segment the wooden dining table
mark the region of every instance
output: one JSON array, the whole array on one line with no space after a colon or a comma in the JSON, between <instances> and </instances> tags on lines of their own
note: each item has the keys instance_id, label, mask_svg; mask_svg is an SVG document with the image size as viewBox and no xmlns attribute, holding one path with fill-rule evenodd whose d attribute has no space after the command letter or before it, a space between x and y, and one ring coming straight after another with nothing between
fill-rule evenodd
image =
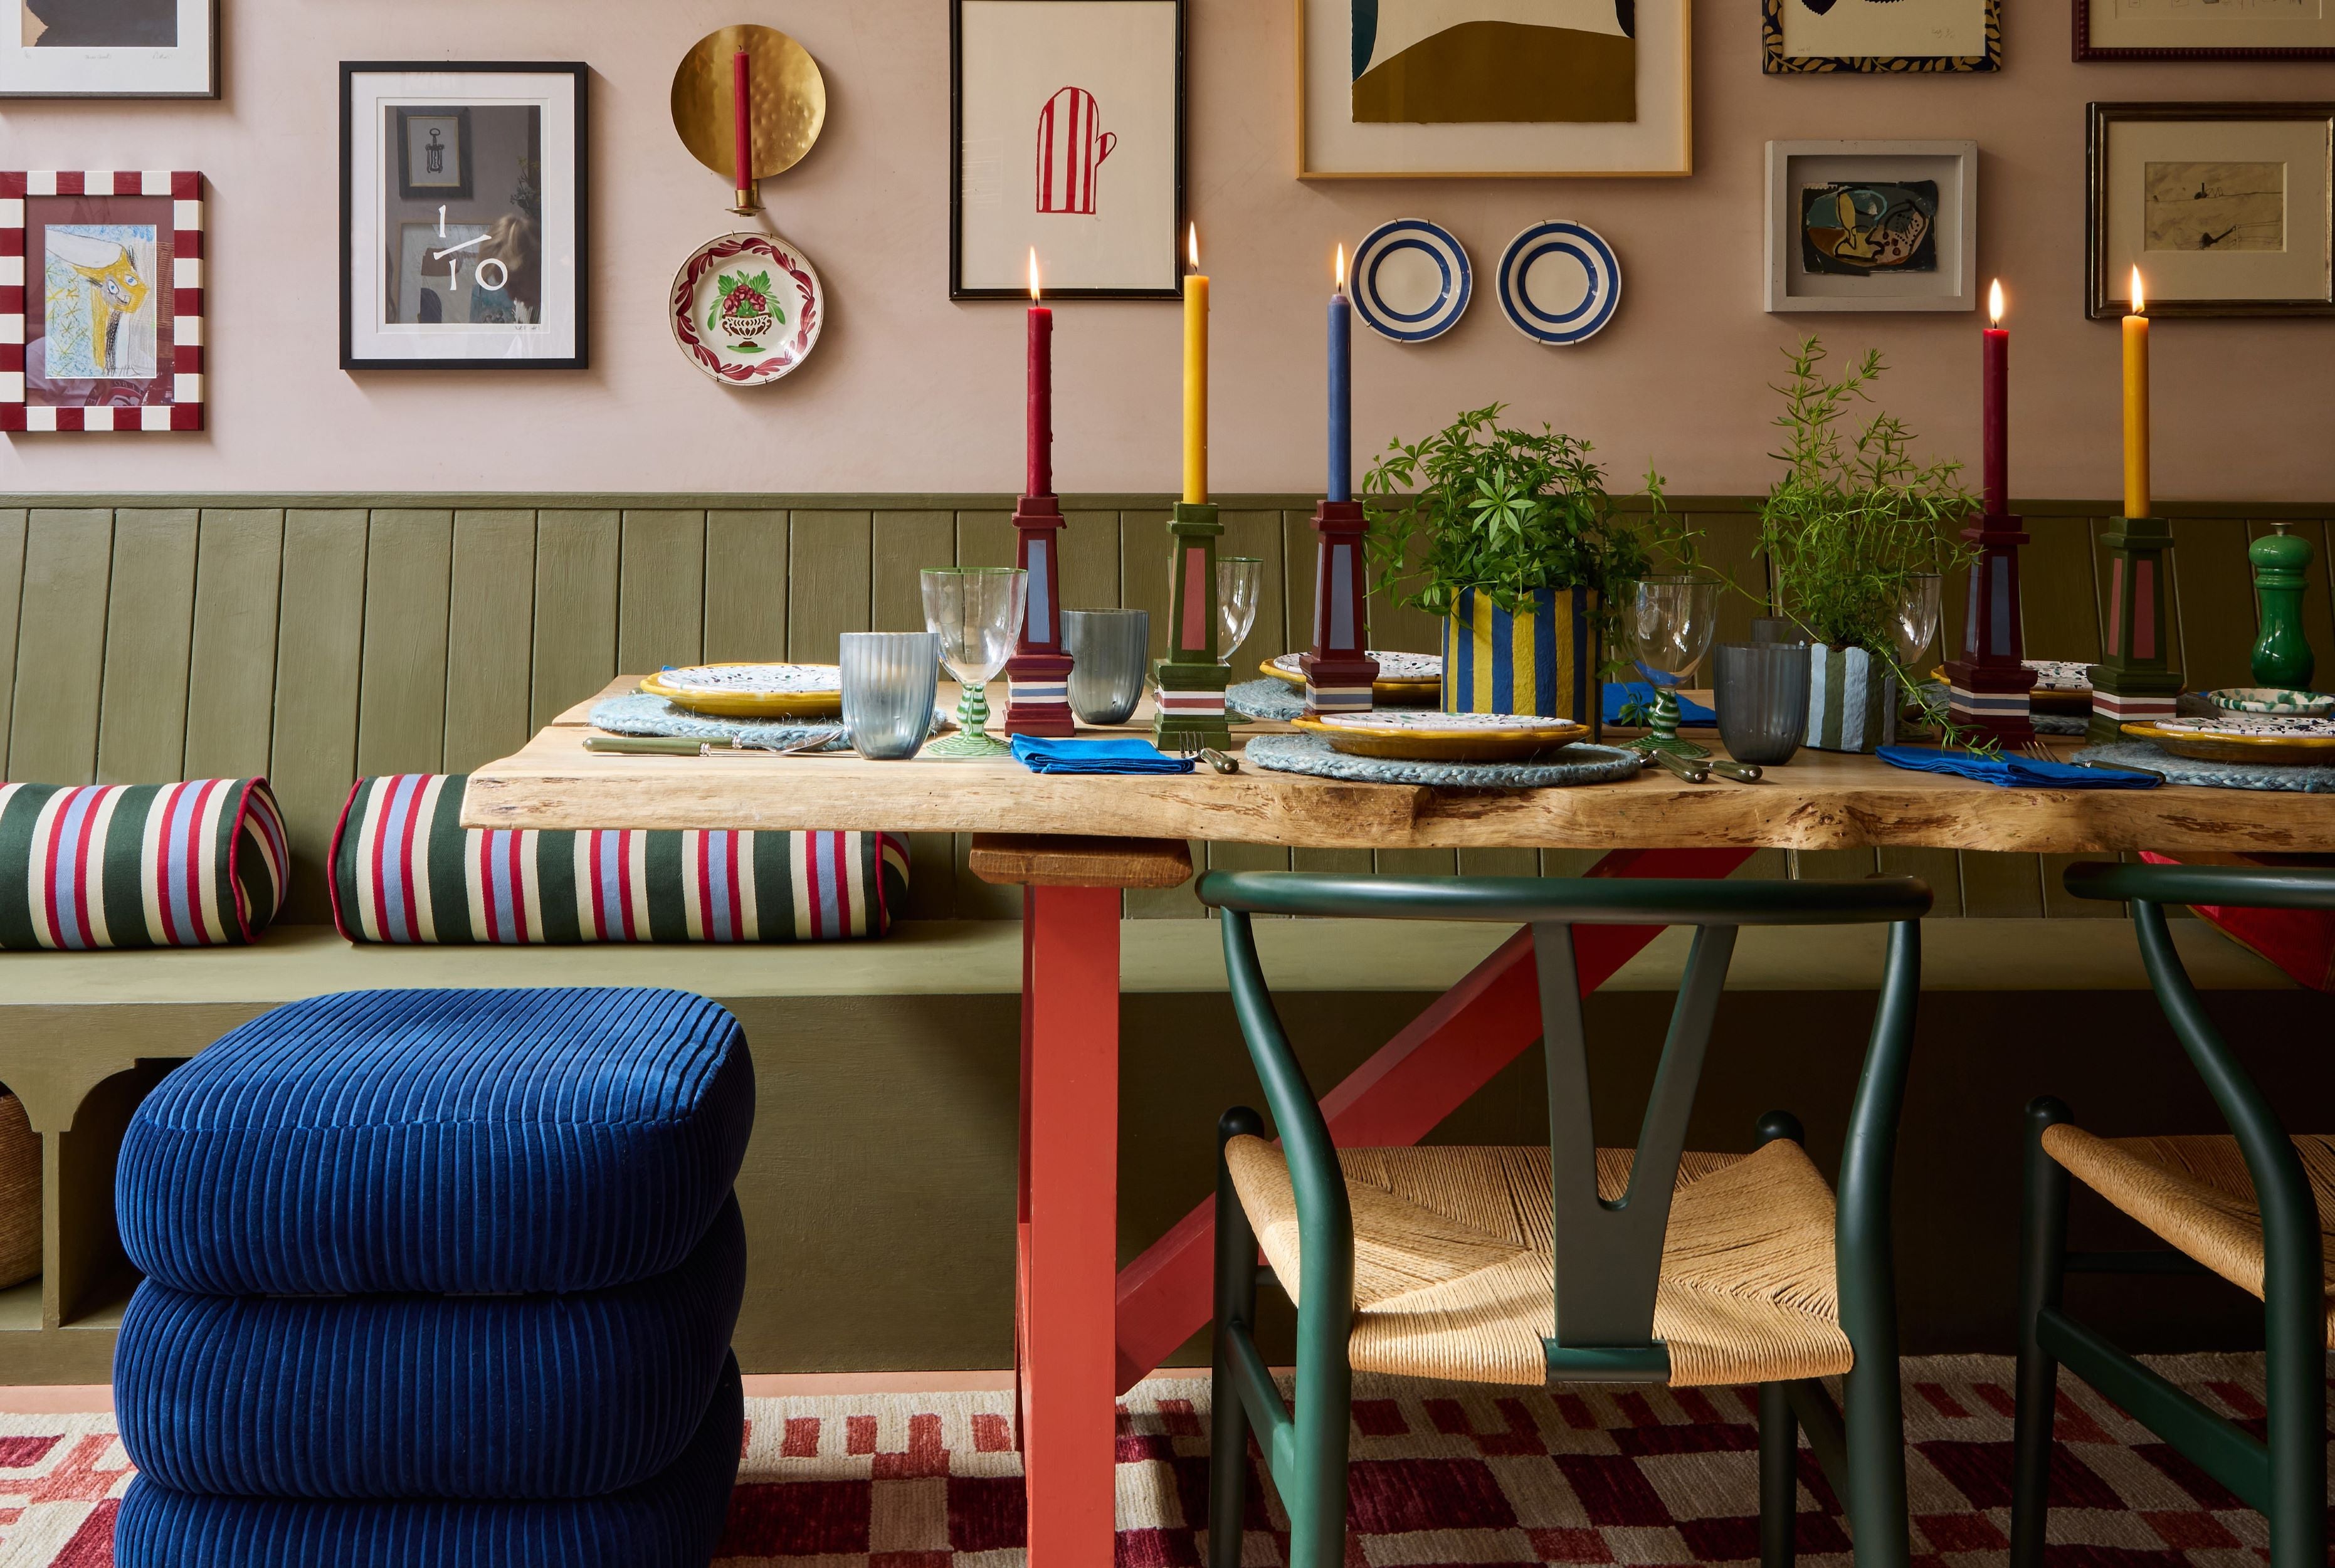
<instances>
[{"instance_id":1,"label":"wooden dining table","mask_svg":"<svg viewBox=\"0 0 2335 1568\"><path fill-rule=\"evenodd\" d=\"M1190 839L1316 848L1555 848L1605 851L1592 876L1717 877L1730 874L1757 850L1920 847L2035 853L2335 852L2335 797L2169 786L2150 789L2014 789L1891 767L1875 759L1806 750L1758 784L1690 783L1653 768L1625 782L1567 789L1474 790L1333 780L1262 769L1150 776L1038 775L1008 759L866 762L848 753L709 759L592 753L586 702L470 778L461 820L483 829L813 829L974 834L973 872L1024 889L1022 1124L1015 1350L1032 1568L1079 1568L1112 1561L1116 1399L1209 1321L1213 1234L1207 1200L1123 1270L1117 1263L1118 1028L1122 890L1177 885L1190 875ZM1518 933L1323 1099L1332 1135L1346 1147L1413 1145L1540 1036L1540 1014L1529 932ZM1598 927L1575 932L1581 988L1594 992L1659 934L1651 927Z\"/></svg>"}]
</instances>

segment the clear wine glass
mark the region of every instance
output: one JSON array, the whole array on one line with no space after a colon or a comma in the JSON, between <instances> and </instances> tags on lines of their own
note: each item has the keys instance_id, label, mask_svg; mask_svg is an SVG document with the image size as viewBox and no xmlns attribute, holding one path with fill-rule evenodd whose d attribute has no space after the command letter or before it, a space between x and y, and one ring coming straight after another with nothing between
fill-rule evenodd
<instances>
[{"instance_id":1,"label":"clear wine glass","mask_svg":"<svg viewBox=\"0 0 2335 1568\"><path fill-rule=\"evenodd\" d=\"M963 684L958 713L959 732L928 746L925 755L954 757L985 757L1004 754L1010 748L987 736L985 685L1000 673L1016 647L1026 609L1027 575L1019 569L949 567L924 569L920 585L928 630L939 637L942 661Z\"/></svg>"},{"instance_id":2,"label":"clear wine glass","mask_svg":"<svg viewBox=\"0 0 2335 1568\"><path fill-rule=\"evenodd\" d=\"M1654 576L1624 586L1621 592L1623 629L1633 646L1635 663L1655 689L1656 699L1648 733L1633 743L1638 750L1696 758L1710 755L1708 749L1680 738L1678 690L1706 656L1715 636L1721 584L1719 578L1690 574Z\"/></svg>"},{"instance_id":3,"label":"clear wine glass","mask_svg":"<svg viewBox=\"0 0 2335 1568\"><path fill-rule=\"evenodd\" d=\"M1891 628L1895 652L1902 668L1917 680L1923 675L1915 665L1937 637L1943 613L1943 576L1935 573L1917 574L1908 578Z\"/></svg>"},{"instance_id":4,"label":"clear wine glass","mask_svg":"<svg viewBox=\"0 0 2335 1568\"><path fill-rule=\"evenodd\" d=\"M1257 613L1264 580L1264 560L1254 557L1225 557L1217 561L1220 663L1229 664L1235 651L1249 636Z\"/></svg>"}]
</instances>

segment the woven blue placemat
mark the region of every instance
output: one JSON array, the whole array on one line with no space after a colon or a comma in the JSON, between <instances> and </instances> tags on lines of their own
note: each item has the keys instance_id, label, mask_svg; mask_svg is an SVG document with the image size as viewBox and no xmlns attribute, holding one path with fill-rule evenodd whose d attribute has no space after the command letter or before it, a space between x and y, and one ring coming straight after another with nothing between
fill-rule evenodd
<instances>
[{"instance_id":1,"label":"woven blue placemat","mask_svg":"<svg viewBox=\"0 0 2335 1568\"><path fill-rule=\"evenodd\" d=\"M839 750L848 745L841 721L763 720L693 713L653 695L635 692L607 699L595 705L588 716L593 726L615 734L722 740L732 739L755 745L792 746L822 737L828 741L820 750ZM938 733L945 726L945 715L935 712L932 732Z\"/></svg>"},{"instance_id":2,"label":"woven blue placemat","mask_svg":"<svg viewBox=\"0 0 2335 1568\"><path fill-rule=\"evenodd\" d=\"M1287 721L1303 714L1304 702L1303 689L1272 678L1262 678L1231 685L1226 693L1229 706L1252 719L1271 721Z\"/></svg>"},{"instance_id":3,"label":"woven blue placemat","mask_svg":"<svg viewBox=\"0 0 2335 1568\"><path fill-rule=\"evenodd\" d=\"M1577 742L1549 754L1546 760L1529 762L1431 762L1367 758L1338 752L1316 734L1264 735L1248 740L1243 758L1263 769L1353 781L1486 789L1552 788L1620 781L1634 777L1644 764L1637 753L1622 749Z\"/></svg>"},{"instance_id":4,"label":"woven blue placemat","mask_svg":"<svg viewBox=\"0 0 2335 1568\"><path fill-rule=\"evenodd\" d=\"M2335 794L2335 767L2238 764L2181 758L2146 741L2128 740L2085 748L2073 754L2077 760L2093 760L2145 768L2163 774L2168 783L2229 789Z\"/></svg>"}]
</instances>

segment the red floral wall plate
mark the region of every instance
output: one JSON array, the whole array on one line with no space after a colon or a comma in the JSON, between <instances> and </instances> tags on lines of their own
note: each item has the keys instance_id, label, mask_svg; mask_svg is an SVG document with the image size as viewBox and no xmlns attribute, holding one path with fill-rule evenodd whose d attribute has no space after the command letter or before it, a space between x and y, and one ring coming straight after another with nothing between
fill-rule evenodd
<instances>
[{"instance_id":1,"label":"red floral wall plate","mask_svg":"<svg viewBox=\"0 0 2335 1568\"><path fill-rule=\"evenodd\" d=\"M825 318L824 289L811 263L783 237L734 232L713 239L695 251L677 272L668 302L676 342L698 369L727 385L753 386L775 382L797 369L817 343Z\"/></svg>"}]
</instances>

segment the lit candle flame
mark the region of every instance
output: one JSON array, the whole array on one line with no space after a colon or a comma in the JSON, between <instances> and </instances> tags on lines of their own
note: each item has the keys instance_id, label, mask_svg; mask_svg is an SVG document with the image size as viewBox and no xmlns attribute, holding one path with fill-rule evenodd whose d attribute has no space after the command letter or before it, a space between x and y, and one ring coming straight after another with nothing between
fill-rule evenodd
<instances>
[{"instance_id":1,"label":"lit candle flame","mask_svg":"<svg viewBox=\"0 0 2335 1568\"><path fill-rule=\"evenodd\" d=\"M1042 295L1038 262L1033 246L1029 252L1029 281L1030 294L1033 304L1039 303Z\"/></svg>"},{"instance_id":2,"label":"lit candle flame","mask_svg":"<svg viewBox=\"0 0 2335 1568\"><path fill-rule=\"evenodd\" d=\"M2145 301L2143 279L2138 268L2136 265L2131 270L2130 289L2131 314L2137 315L2145 315Z\"/></svg>"},{"instance_id":3,"label":"lit candle flame","mask_svg":"<svg viewBox=\"0 0 2335 1568\"><path fill-rule=\"evenodd\" d=\"M1345 292L1346 277L1346 260L1342 242L1337 247L1335 266L1336 291L1342 295Z\"/></svg>"},{"instance_id":4,"label":"lit candle flame","mask_svg":"<svg viewBox=\"0 0 2335 1568\"><path fill-rule=\"evenodd\" d=\"M1199 267L1199 254L1197 235L1197 223L1189 226L1187 236L1187 254L1189 267L1192 272L1197 273Z\"/></svg>"},{"instance_id":5,"label":"lit candle flame","mask_svg":"<svg viewBox=\"0 0 2335 1568\"><path fill-rule=\"evenodd\" d=\"M1992 326L2000 328L2004 313L2004 295L2001 283L1998 279L1993 281L1990 293L1990 310Z\"/></svg>"}]
</instances>

